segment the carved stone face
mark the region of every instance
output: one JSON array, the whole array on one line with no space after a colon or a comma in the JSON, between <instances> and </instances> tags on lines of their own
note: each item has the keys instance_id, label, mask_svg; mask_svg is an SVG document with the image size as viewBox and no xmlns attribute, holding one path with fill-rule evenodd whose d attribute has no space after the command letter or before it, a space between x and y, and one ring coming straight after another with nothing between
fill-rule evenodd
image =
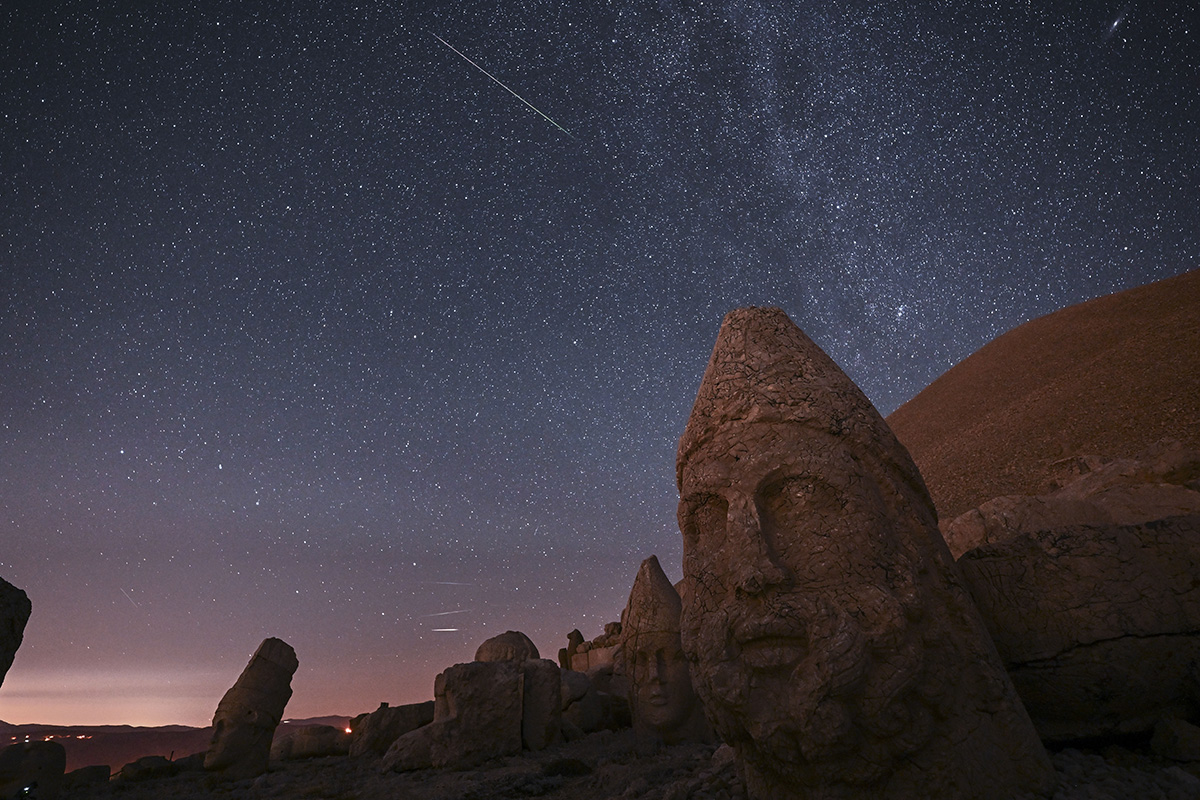
<instances>
[{"instance_id":1,"label":"carved stone face","mask_svg":"<svg viewBox=\"0 0 1200 800\"><path fill-rule=\"evenodd\" d=\"M625 656L629 661L630 679L633 686L634 711L637 722L661 734L667 734L688 721L696 707L697 699L692 687L688 660L684 654L678 633L655 632L639 635L633 652Z\"/></svg>"},{"instance_id":2,"label":"carved stone face","mask_svg":"<svg viewBox=\"0 0 1200 800\"><path fill-rule=\"evenodd\" d=\"M805 784L818 763L826 780L832 773L851 783L867 782L887 773L895 756L915 749L928 733L928 720L916 719L904 698L921 674L921 642L909 624L921 615L914 586L916 559L893 526L892 492L882 465L856 456L835 436L790 423L749 423L729 429L691 454L681 473L680 526L684 536L684 576L690 586L681 621L684 648L697 660L697 688L721 736L747 753L748 762Z\"/></svg>"}]
</instances>

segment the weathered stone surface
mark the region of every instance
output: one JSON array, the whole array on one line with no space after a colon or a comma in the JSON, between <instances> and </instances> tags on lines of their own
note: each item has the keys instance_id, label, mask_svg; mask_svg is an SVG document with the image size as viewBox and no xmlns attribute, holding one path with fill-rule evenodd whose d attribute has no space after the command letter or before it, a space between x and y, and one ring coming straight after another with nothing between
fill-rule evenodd
<instances>
[{"instance_id":1,"label":"weathered stone surface","mask_svg":"<svg viewBox=\"0 0 1200 800\"><path fill-rule=\"evenodd\" d=\"M1188 448L1176 441L1164 440L1132 458L1104 462L1098 458L1071 459L1072 467L1059 488L1047 494L1036 496L1003 496L995 498L942 525L943 535L956 559L971 549L1029 533L1075 525L1129 525L1175 516L1200 514L1200 451Z\"/></svg>"},{"instance_id":2,"label":"weathered stone surface","mask_svg":"<svg viewBox=\"0 0 1200 800\"><path fill-rule=\"evenodd\" d=\"M577 628L568 634L568 646L559 650L559 662L562 669L567 670L571 669L572 658L584 642L584 638L581 632Z\"/></svg>"},{"instance_id":3,"label":"weathered stone surface","mask_svg":"<svg viewBox=\"0 0 1200 800\"><path fill-rule=\"evenodd\" d=\"M1187 762L1200 762L1200 728L1183 720L1174 718L1167 718L1160 721L1155 727L1151 742L1152 749L1159 755L1173 760Z\"/></svg>"},{"instance_id":4,"label":"weathered stone surface","mask_svg":"<svg viewBox=\"0 0 1200 800\"><path fill-rule=\"evenodd\" d=\"M295 652L288 644L277 638L268 638L262 642L235 683L226 693L217 707L213 721L214 733L204 764L206 769L233 780L255 777L268 769L272 738L292 693L290 681L298 666Z\"/></svg>"},{"instance_id":5,"label":"weathered stone surface","mask_svg":"<svg viewBox=\"0 0 1200 800\"><path fill-rule=\"evenodd\" d=\"M35 797L39 800L54 800L60 796L63 788L66 763L66 753L64 747L56 742L39 741L13 744L0 750L0 797Z\"/></svg>"},{"instance_id":6,"label":"weathered stone surface","mask_svg":"<svg viewBox=\"0 0 1200 800\"><path fill-rule=\"evenodd\" d=\"M597 679L612 679L611 675L603 672L595 673L585 673L569 670L562 670L562 715L564 730L586 735L601 730L629 727L630 715L628 704L624 696L617 696L601 690L597 684Z\"/></svg>"},{"instance_id":7,"label":"weathered stone surface","mask_svg":"<svg viewBox=\"0 0 1200 800\"><path fill-rule=\"evenodd\" d=\"M25 592L0 578L0 686L13 662L16 653L23 639L23 631L31 613L31 603Z\"/></svg>"},{"instance_id":8,"label":"weathered stone surface","mask_svg":"<svg viewBox=\"0 0 1200 800\"><path fill-rule=\"evenodd\" d=\"M123 782L137 782L168 777L178 774L180 770L179 766L162 755L151 755L142 757L125 765L118 773L119 780Z\"/></svg>"},{"instance_id":9,"label":"weathered stone surface","mask_svg":"<svg viewBox=\"0 0 1200 800\"><path fill-rule=\"evenodd\" d=\"M538 751L558 741L561 736L561 669L552 661L545 659L532 659L523 662L522 742L525 749Z\"/></svg>"},{"instance_id":10,"label":"weathered stone surface","mask_svg":"<svg viewBox=\"0 0 1200 800\"><path fill-rule=\"evenodd\" d=\"M1200 604L1200 516L1183 516L1137 525L1082 525L1024 534L968 551L959 561L959 567L1042 739L1061 740L1150 731L1161 716L1200 714Z\"/></svg>"},{"instance_id":11,"label":"weathered stone surface","mask_svg":"<svg viewBox=\"0 0 1200 800\"><path fill-rule=\"evenodd\" d=\"M751 798L996 798L1050 790L1053 770L936 527L936 515L917 469L874 408L849 378L778 309L740 309L726 316L679 448L677 466L684 551L683 645L695 665L696 688L718 733L737 752Z\"/></svg>"},{"instance_id":12,"label":"weathered stone surface","mask_svg":"<svg viewBox=\"0 0 1200 800\"><path fill-rule=\"evenodd\" d=\"M384 702L376 711L363 716L362 720L357 720L352 729L349 754L356 757L372 754L382 756L396 739L409 732L432 722L434 718L434 701L390 707Z\"/></svg>"},{"instance_id":13,"label":"weathered stone surface","mask_svg":"<svg viewBox=\"0 0 1200 800\"><path fill-rule=\"evenodd\" d=\"M385 770L404 771L432 766L467 769L491 758L520 752L522 744L523 664L512 661L458 663L438 675L435 681L435 713L433 722L399 737L385 754L382 765Z\"/></svg>"},{"instance_id":14,"label":"weathered stone surface","mask_svg":"<svg viewBox=\"0 0 1200 800\"><path fill-rule=\"evenodd\" d=\"M477 650L474 660L478 662L513 661L521 662L530 659L540 658L537 648L526 634L516 631L508 631L485 641Z\"/></svg>"},{"instance_id":15,"label":"weathered stone surface","mask_svg":"<svg viewBox=\"0 0 1200 800\"><path fill-rule=\"evenodd\" d=\"M636 576L622 620L620 644L616 654L616 670L627 677L632 723L641 749L661 744L675 744L687 741L712 741L712 734L692 685L689 663L683 651L680 635L681 602L679 594L664 573L656 557L652 556L642 563Z\"/></svg>"},{"instance_id":16,"label":"weathered stone surface","mask_svg":"<svg viewBox=\"0 0 1200 800\"><path fill-rule=\"evenodd\" d=\"M350 737L344 730L326 725L306 725L298 726L284 725L277 728L271 747L270 759L278 761L320 757L335 755L346 755L349 751Z\"/></svg>"}]
</instances>

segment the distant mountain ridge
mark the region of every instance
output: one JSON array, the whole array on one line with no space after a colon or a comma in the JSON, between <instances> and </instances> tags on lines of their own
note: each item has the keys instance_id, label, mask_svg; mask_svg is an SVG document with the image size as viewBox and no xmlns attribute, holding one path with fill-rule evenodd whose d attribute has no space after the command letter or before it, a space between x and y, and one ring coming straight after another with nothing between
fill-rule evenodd
<instances>
[{"instance_id":1,"label":"distant mountain ridge","mask_svg":"<svg viewBox=\"0 0 1200 800\"><path fill-rule=\"evenodd\" d=\"M12 724L0 721L0 749L8 745L27 740L52 740L64 745L67 755L67 771L93 765L109 765L114 773L141 756L156 755L176 758L207 750L212 736L212 727L199 728L181 725L146 727L123 725L91 726L72 726L33 724ZM347 725L350 718L346 716L333 715L321 717L285 720L280 726L329 725L341 728Z\"/></svg>"},{"instance_id":2,"label":"distant mountain ridge","mask_svg":"<svg viewBox=\"0 0 1200 800\"><path fill-rule=\"evenodd\" d=\"M1039 494L1052 486L1065 461L1077 456L1131 457L1164 437L1200 448L1200 269L1174 277L1079 304L1030 321L995 339L951 369L887 418L887 422L910 452L925 479L943 522L995 497L1012 494Z\"/></svg>"}]
</instances>

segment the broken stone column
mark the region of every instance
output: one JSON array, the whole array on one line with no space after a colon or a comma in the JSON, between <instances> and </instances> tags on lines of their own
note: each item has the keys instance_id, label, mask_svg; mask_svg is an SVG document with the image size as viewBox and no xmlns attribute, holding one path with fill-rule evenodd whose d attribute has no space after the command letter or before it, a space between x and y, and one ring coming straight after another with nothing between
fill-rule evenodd
<instances>
[{"instance_id":1,"label":"broken stone column","mask_svg":"<svg viewBox=\"0 0 1200 800\"><path fill-rule=\"evenodd\" d=\"M683 651L680 635L681 599L664 573L656 557L652 556L642 562L632 587L627 606L622 616L623 626L616 660L617 670L629 680L628 696L634 729L641 750L651 750L662 744L670 745L690 741L703 742L712 740L712 734L692 685L689 663Z\"/></svg>"},{"instance_id":2,"label":"broken stone column","mask_svg":"<svg viewBox=\"0 0 1200 800\"><path fill-rule=\"evenodd\" d=\"M16 653L23 640L23 632L31 613L31 603L25 592L0 578L0 686L13 662Z\"/></svg>"},{"instance_id":3,"label":"broken stone column","mask_svg":"<svg viewBox=\"0 0 1200 800\"><path fill-rule=\"evenodd\" d=\"M1007 798L1024 792L1047 793L1054 783L1053 769L942 539L926 488L910 457L859 388L778 309L748 308L726 316L678 449L677 465L685 583L681 623L683 647L692 660L697 690L719 735L736 750L751 798L781 800L820 798Z\"/></svg>"},{"instance_id":4,"label":"broken stone column","mask_svg":"<svg viewBox=\"0 0 1200 800\"><path fill-rule=\"evenodd\" d=\"M290 682L298 666L298 660L292 647L278 638L268 638L262 642L235 683L225 694L217 707L213 721L214 733L204 763L206 769L233 780L255 777L267 771L274 732L282 719L285 707L292 693Z\"/></svg>"}]
</instances>

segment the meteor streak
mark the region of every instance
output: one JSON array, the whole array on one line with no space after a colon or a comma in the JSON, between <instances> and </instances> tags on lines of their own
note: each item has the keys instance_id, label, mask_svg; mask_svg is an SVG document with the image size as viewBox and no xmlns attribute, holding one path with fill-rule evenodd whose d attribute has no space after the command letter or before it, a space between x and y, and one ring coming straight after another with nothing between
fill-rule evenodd
<instances>
[{"instance_id":1,"label":"meteor streak","mask_svg":"<svg viewBox=\"0 0 1200 800\"><path fill-rule=\"evenodd\" d=\"M511 94L570 138L575 138L570 132L534 106L497 78L436 34L431 32L436 39L461 57Z\"/></svg>"}]
</instances>

